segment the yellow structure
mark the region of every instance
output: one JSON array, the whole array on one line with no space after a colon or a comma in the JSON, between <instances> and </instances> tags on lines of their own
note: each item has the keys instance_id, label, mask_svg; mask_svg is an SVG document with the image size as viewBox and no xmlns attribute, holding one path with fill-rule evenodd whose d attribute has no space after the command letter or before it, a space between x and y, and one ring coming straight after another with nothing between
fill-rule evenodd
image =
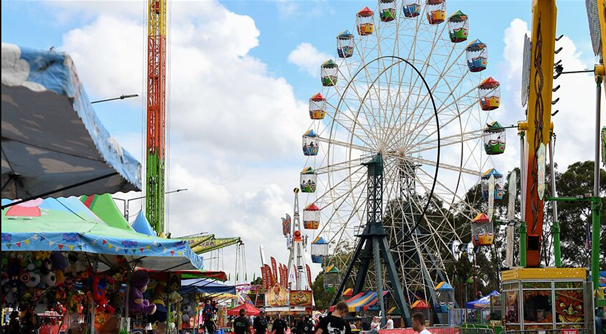
<instances>
[{"instance_id":1,"label":"yellow structure","mask_svg":"<svg viewBox=\"0 0 606 334\"><path fill-rule=\"evenodd\" d=\"M502 281L505 282L514 280L537 279L580 279L585 280L587 276L586 270L583 268L517 268L510 270L502 271Z\"/></svg>"},{"instance_id":2,"label":"yellow structure","mask_svg":"<svg viewBox=\"0 0 606 334\"><path fill-rule=\"evenodd\" d=\"M551 122L551 115L554 59L557 10L554 0L533 0L532 10L533 16L532 24L530 66L529 91L527 121L519 124L519 129L527 131L525 137L527 145L526 173L525 196L525 208L524 217L527 227L527 234L526 267L539 267L541 256L540 252L543 234L544 202L543 198L539 198L538 159L537 152L541 144L549 145L552 127Z\"/></svg>"},{"instance_id":3,"label":"yellow structure","mask_svg":"<svg viewBox=\"0 0 606 334\"><path fill-rule=\"evenodd\" d=\"M586 301L591 299L591 284L586 282L587 272L585 268L518 268L502 272L503 289L502 294L502 313L504 317L505 330L561 330L570 329L575 330L592 328L592 309L586 305Z\"/></svg>"}]
</instances>

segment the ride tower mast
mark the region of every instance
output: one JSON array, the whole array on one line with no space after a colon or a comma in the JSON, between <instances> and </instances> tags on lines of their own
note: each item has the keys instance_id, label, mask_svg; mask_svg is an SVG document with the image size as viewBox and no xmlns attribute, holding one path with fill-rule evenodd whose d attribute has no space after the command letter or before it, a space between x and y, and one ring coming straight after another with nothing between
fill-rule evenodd
<instances>
[{"instance_id":1,"label":"ride tower mast","mask_svg":"<svg viewBox=\"0 0 606 334\"><path fill-rule=\"evenodd\" d=\"M162 236L165 232L165 152L166 110L166 32L167 0L148 0L148 42L147 87L147 124L146 197L146 216L155 231Z\"/></svg>"}]
</instances>

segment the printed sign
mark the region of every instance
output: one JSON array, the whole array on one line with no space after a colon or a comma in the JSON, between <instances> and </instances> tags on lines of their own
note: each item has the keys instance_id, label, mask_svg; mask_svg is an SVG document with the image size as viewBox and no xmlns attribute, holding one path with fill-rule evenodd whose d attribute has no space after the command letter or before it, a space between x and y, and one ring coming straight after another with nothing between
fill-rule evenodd
<instances>
[{"instance_id":1,"label":"printed sign","mask_svg":"<svg viewBox=\"0 0 606 334\"><path fill-rule=\"evenodd\" d=\"M290 305L291 306L312 306L312 291L310 290L292 290L289 295Z\"/></svg>"},{"instance_id":2,"label":"printed sign","mask_svg":"<svg viewBox=\"0 0 606 334\"><path fill-rule=\"evenodd\" d=\"M546 149L545 144L541 143L537 151L537 174L538 186L537 190L539 199L543 200L545 188L545 167L546 159L545 155L546 153Z\"/></svg>"}]
</instances>

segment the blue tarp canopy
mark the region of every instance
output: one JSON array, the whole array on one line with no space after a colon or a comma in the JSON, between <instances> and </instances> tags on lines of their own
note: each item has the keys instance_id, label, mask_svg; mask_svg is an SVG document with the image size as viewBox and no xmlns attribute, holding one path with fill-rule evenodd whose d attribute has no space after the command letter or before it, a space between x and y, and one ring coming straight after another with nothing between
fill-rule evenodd
<instances>
[{"instance_id":1,"label":"blue tarp canopy","mask_svg":"<svg viewBox=\"0 0 606 334\"><path fill-rule=\"evenodd\" d=\"M22 48L15 45L2 43L2 140L1 197L9 199L30 199L51 197L63 197L132 191L141 189L141 164L119 145L103 126L96 115L77 73L73 62L70 56L60 52Z\"/></svg>"},{"instance_id":2,"label":"blue tarp canopy","mask_svg":"<svg viewBox=\"0 0 606 334\"><path fill-rule=\"evenodd\" d=\"M205 279L185 279L187 280L182 280L180 294L195 293L207 293L211 294L228 293L235 294L236 290L235 286L227 285L213 280Z\"/></svg>"},{"instance_id":3,"label":"blue tarp canopy","mask_svg":"<svg viewBox=\"0 0 606 334\"><path fill-rule=\"evenodd\" d=\"M155 232L147 220L143 211L141 211L137 216L135 220L132 225L132 227L136 232L144 234L150 236L156 236Z\"/></svg>"},{"instance_id":4,"label":"blue tarp canopy","mask_svg":"<svg viewBox=\"0 0 606 334\"><path fill-rule=\"evenodd\" d=\"M490 307L490 300L492 296L500 296L500 293L495 290L496 291L493 291L489 294L488 295L476 300L465 303L465 307L469 309L473 309L486 308Z\"/></svg>"},{"instance_id":5,"label":"blue tarp canopy","mask_svg":"<svg viewBox=\"0 0 606 334\"><path fill-rule=\"evenodd\" d=\"M11 206L2 210L1 251L76 251L102 254L103 260L110 262L114 260L116 255L125 256L128 261L138 266L156 270L166 270L170 271L183 270L203 269L203 259L193 252L186 241L178 239L168 239L147 236L130 230L109 226L88 209L77 197L68 198L51 198L34 200ZM3 199L2 205L8 204L12 201Z\"/></svg>"}]
</instances>

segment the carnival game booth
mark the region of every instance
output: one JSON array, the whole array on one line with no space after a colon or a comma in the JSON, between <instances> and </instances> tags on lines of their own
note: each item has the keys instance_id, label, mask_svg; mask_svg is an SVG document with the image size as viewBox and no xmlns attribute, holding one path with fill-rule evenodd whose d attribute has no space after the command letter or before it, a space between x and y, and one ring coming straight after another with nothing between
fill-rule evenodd
<instances>
[{"instance_id":1,"label":"carnival game booth","mask_svg":"<svg viewBox=\"0 0 606 334\"><path fill-rule=\"evenodd\" d=\"M502 272L503 288L503 296L502 310L505 320L505 330L526 331L530 330L557 331L571 330L571 333L593 333L592 295L591 282L587 282L587 274L585 268L517 268Z\"/></svg>"},{"instance_id":2,"label":"carnival game booth","mask_svg":"<svg viewBox=\"0 0 606 334\"><path fill-rule=\"evenodd\" d=\"M180 329L184 330L197 328L201 325L205 327L211 325L209 320L212 320L212 327L220 331L225 329L227 321L227 307L226 302L235 300L237 298L235 285L227 285L215 278L209 278L201 275L197 278L183 279L181 286L180 293L183 298L181 305L181 322ZM182 277L184 276L193 277L192 273L183 273ZM221 280L224 281L228 278L224 275Z\"/></svg>"},{"instance_id":3,"label":"carnival game booth","mask_svg":"<svg viewBox=\"0 0 606 334\"><path fill-rule=\"evenodd\" d=\"M96 216L76 198L55 198L34 200L10 206L2 210L2 253L3 306L21 310L32 318L37 314L51 310L65 315L63 328L71 329L72 333L103 331L109 333L117 333L125 317L139 311L140 305L131 303L135 290L139 292L147 307L145 311L159 315L158 307L143 295L150 281L147 272L132 271L137 264L158 270L173 268L186 269L202 269L203 260L192 252L186 242L147 236L135 232L109 226ZM3 200L2 205L10 204L10 200ZM94 327L86 328L94 323Z\"/></svg>"},{"instance_id":4,"label":"carnival game booth","mask_svg":"<svg viewBox=\"0 0 606 334\"><path fill-rule=\"evenodd\" d=\"M125 192L141 189L141 164L120 146L104 127L96 115L77 73L71 57L61 52L23 48L15 45L2 43L2 162L1 181L3 185L1 198L27 200L36 198L78 196L86 194Z\"/></svg>"}]
</instances>

